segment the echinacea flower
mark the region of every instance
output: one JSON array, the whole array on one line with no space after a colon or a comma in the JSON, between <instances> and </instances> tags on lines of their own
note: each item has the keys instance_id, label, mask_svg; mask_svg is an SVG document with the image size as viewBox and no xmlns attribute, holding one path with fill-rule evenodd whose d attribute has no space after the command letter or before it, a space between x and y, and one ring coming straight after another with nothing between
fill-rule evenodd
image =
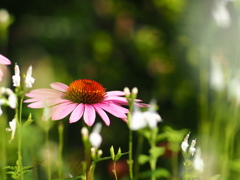
<instances>
[{"instance_id":1,"label":"echinacea flower","mask_svg":"<svg viewBox=\"0 0 240 180\"><path fill-rule=\"evenodd\" d=\"M0 54L0 64L5 65L10 65L11 63L11 61L7 58L4 56ZM3 74L3 70L1 68L0 70L0 81L2 81Z\"/></svg>"},{"instance_id":2,"label":"echinacea flower","mask_svg":"<svg viewBox=\"0 0 240 180\"><path fill-rule=\"evenodd\" d=\"M128 105L127 99L124 97L120 97L126 94L122 91L110 91L106 92L105 88L99 83L93 80L87 79L80 79L71 83L69 86L62 83L56 82L51 84L52 89L37 89L33 90L26 94L27 97L32 98L24 101L24 102L29 103L28 107L33 108L44 108L44 104L48 104L50 108L50 116L52 120L59 120L64 118L70 114L69 122L72 123L77 122L82 116L87 126L92 126L95 121L96 113L102 118L106 125L110 126L110 120L106 112L107 112L120 119L127 121L127 117L126 114L130 111L120 105ZM134 101L139 102L138 99Z\"/></svg>"}]
</instances>

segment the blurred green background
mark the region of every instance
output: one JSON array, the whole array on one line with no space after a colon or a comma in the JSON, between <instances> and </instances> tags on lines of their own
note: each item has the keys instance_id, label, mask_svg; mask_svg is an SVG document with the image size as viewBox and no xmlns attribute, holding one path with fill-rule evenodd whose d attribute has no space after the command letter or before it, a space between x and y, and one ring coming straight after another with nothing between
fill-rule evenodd
<instances>
[{"instance_id":1,"label":"blurred green background","mask_svg":"<svg viewBox=\"0 0 240 180\"><path fill-rule=\"evenodd\" d=\"M199 1L181 0L69 0L54 0L48 1L30 0L1 0L0 7L9 13L9 20L1 24L0 35L0 53L6 56L14 63L18 63L23 73L29 65L33 65L33 76L36 80L33 88L48 88L50 83L57 81L67 84L77 79L86 78L93 79L101 83L108 90L121 90L125 87L138 87L139 91L138 98L147 103L153 98L157 99L160 114L165 121L158 126L169 125L176 129L188 128L195 135L199 129L199 121L205 114L204 108L200 108L208 97L199 98L206 89L204 84L208 84L207 78L209 67L209 61L212 53L216 52L221 55L235 48L232 52L228 53L229 57L237 57L238 53L235 38L239 29L235 30L238 24L228 29L222 29L217 27L210 11L214 5L214 1L204 0ZM103 126L103 149L106 155L111 144L123 147L123 151L127 151L127 145L128 137L126 124L120 120L112 117L110 127ZM77 147L81 147L81 138L80 133L81 123L69 124L67 117L64 121L66 137L65 142L65 153ZM56 128L52 130L52 139L57 134ZM228 8L234 10L234 5L230 4ZM9 67L13 73L13 65ZM236 10L231 12L236 15Z\"/></svg>"}]
</instances>

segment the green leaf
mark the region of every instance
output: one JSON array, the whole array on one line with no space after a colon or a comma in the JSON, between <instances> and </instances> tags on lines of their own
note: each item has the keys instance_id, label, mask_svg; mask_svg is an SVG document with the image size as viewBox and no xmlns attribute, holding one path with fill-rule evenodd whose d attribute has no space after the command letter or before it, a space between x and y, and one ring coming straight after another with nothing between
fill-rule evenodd
<instances>
[{"instance_id":1,"label":"green leaf","mask_svg":"<svg viewBox=\"0 0 240 180\"><path fill-rule=\"evenodd\" d=\"M139 154L138 160L139 164L143 165L144 164L150 160L149 156L142 154L140 156Z\"/></svg>"},{"instance_id":2,"label":"green leaf","mask_svg":"<svg viewBox=\"0 0 240 180\"><path fill-rule=\"evenodd\" d=\"M115 161L116 161L122 156L121 149L122 148L119 148L117 153L115 157Z\"/></svg>"},{"instance_id":3,"label":"green leaf","mask_svg":"<svg viewBox=\"0 0 240 180\"><path fill-rule=\"evenodd\" d=\"M167 138L165 137L167 137L165 133L160 133L162 134L158 134L156 140L158 142L162 141L163 140Z\"/></svg>"},{"instance_id":4,"label":"green leaf","mask_svg":"<svg viewBox=\"0 0 240 180\"><path fill-rule=\"evenodd\" d=\"M157 178L162 178L163 177L168 178L172 175L170 173L167 169L161 168L160 168L156 169L156 171L154 173Z\"/></svg>"},{"instance_id":5,"label":"green leaf","mask_svg":"<svg viewBox=\"0 0 240 180\"><path fill-rule=\"evenodd\" d=\"M149 152L151 156L151 157L156 158L157 158L164 154L165 150L165 148L161 147L154 147L150 149Z\"/></svg>"},{"instance_id":6,"label":"green leaf","mask_svg":"<svg viewBox=\"0 0 240 180\"><path fill-rule=\"evenodd\" d=\"M12 166L6 166L2 169L9 169L11 170L16 169Z\"/></svg>"},{"instance_id":7,"label":"green leaf","mask_svg":"<svg viewBox=\"0 0 240 180\"><path fill-rule=\"evenodd\" d=\"M112 159L113 161L115 158L115 154L113 145L112 147L111 145L110 152Z\"/></svg>"},{"instance_id":8,"label":"green leaf","mask_svg":"<svg viewBox=\"0 0 240 180\"><path fill-rule=\"evenodd\" d=\"M31 113L30 113L27 120L24 122L23 127L25 127L31 124L34 120L33 121L32 117Z\"/></svg>"},{"instance_id":9,"label":"green leaf","mask_svg":"<svg viewBox=\"0 0 240 180\"><path fill-rule=\"evenodd\" d=\"M216 175L215 175L209 178L208 180L219 180L221 176L222 175L218 174Z\"/></svg>"},{"instance_id":10,"label":"green leaf","mask_svg":"<svg viewBox=\"0 0 240 180\"><path fill-rule=\"evenodd\" d=\"M16 172L12 171L8 171L10 172L6 172L6 174L15 175L16 175Z\"/></svg>"}]
</instances>

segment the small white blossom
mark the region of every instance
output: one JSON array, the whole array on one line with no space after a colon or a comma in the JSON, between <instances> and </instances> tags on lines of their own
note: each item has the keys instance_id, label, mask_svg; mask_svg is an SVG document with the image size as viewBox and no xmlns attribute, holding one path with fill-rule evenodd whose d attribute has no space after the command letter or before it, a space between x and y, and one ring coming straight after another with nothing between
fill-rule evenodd
<instances>
[{"instance_id":1,"label":"small white blossom","mask_svg":"<svg viewBox=\"0 0 240 180\"><path fill-rule=\"evenodd\" d=\"M8 96L8 105L13 109L15 109L17 105L17 97L14 93Z\"/></svg>"},{"instance_id":2,"label":"small white blossom","mask_svg":"<svg viewBox=\"0 0 240 180\"><path fill-rule=\"evenodd\" d=\"M151 130L152 129L157 127L157 123L162 121L162 119L160 115L155 111L156 101L154 100L153 99L150 103L150 105L147 111L143 112L142 112L138 106L134 106L134 107L131 120L130 123L130 129L133 130L138 130L144 128L148 126Z\"/></svg>"},{"instance_id":3,"label":"small white blossom","mask_svg":"<svg viewBox=\"0 0 240 180\"><path fill-rule=\"evenodd\" d=\"M89 134L88 131L89 130L85 127L84 126L81 130L81 135L82 133L83 138L87 139Z\"/></svg>"},{"instance_id":4,"label":"small white blossom","mask_svg":"<svg viewBox=\"0 0 240 180\"><path fill-rule=\"evenodd\" d=\"M144 112L143 115L145 120L150 128L152 129L157 127L157 123L162 121L162 119L160 115L155 111L156 103L155 99L154 101L153 99L150 103L150 108L149 106L148 111Z\"/></svg>"},{"instance_id":5,"label":"small white blossom","mask_svg":"<svg viewBox=\"0 0 240 180\"><path fill-rule=\"evenodd\" d=\"M5 105L5 100L4 99L0 99L0 117L3 113L2 108L1 108L4 103Z\"/></svg>"},{"instance_id":6,"label":"small white blossom","mask_svg":"<svg viewBox=\"0 0 240 180\"><path fill-rule=\"evenodd\" d=\"M231 21L231 18L229 12L227 8L227 4L229 0L216 0L213 8L212 13L214 19L216 23L219 27L226 28L230 25Z\"/></svg>"},{"instance_id":7,"label":"small white blossom","mask_svg":"<svg viewBox=\"0 0 240 180\"><path fill-rule=\"evenodd\" d=\"M189 150L189 153L193 156L196 150L195 146L196 142L196 140L192 140Z\"/></svg>"},{"instance_id":8,"label":"small white blossom","mask_svg":"<svg viewBox=\"0 0 240 180\"><path fill-rule=\"evenodd\" d=\"M227 4L230 2L238 1L239 3L239 0L215 0L214 6L213 6L212 10L212 14L214 19L216 23L219 27L226 28L230 26L231 22L231 17L228 9L227 8Z\"/></svg>"},{"instance_id":9,"label":"small white blossom","mask_svg":"<svg viewBox=\"0 0 240 180\"><path fill-rule=\"evenodd\" d=\"M238 72L232 76L229 81L228 86L228 97L230 100L234 100L238 106L239 104L240 106L240 72Z\"/></svg>"},{"instance_id":10,"label":"small white blossom","mask_svg":"<svg viewBox=\"0 0 240 180\"><path fill-rule=\"evenodd\" d=\"M195 170L199 172L203 172L204 170L204 162L202 158L201 157L201 149L199 148L197 148L195 158L194 156L193 162L193 166Z\"/></svg>"},{"instance_id":11,"label":"small white blossom","mask_svg":"<svg viewBox=\"0 0 240 180\"><path fill-rule=\"evenodd\" d=\"M8 105L13 109L15 109L17 105L17 97L15 93L9 88L5 88L5 92L7 96L8 94Z\"/></svg>"},{"instance_id":12,"label":"small white blossom","mask_svg":"<svg viewBox=\"0 0 240 180\"><path fill-rule=\"evenodd\" d=\"M25 83L27 88L32 88L32 84L36 81L35 80L32 76L32 66L30 66L27 71L26 78L25 79Z\"/></svg>"},{"instance_id":13,"label":"small white blossom","mask_svg":"<svg viewBox=\"0 0 240 180\"><path fill-rule=\"evenodd\" d=\"M211 67L210 80L210 84L213 89L219 91L223 90L225 84L224 79L223 68L216 55L213 55L211 59Z\"/></svg>"},{"instance_id":14,"label":"small white blossom","mask_svg":"<svg viewBox=\"0 0 240 180\"><path fill-rule=\"evenodd\" d=\"M11 142L14 138L16 129L17 122L15 118L13 120L9 122L9 126L11 127L6 129L7 131L11 131L12 132L11 136L11 140L10 140Z\"/></svg>"},{"instance_id":15,"label":"small white blossom","mask_svg":"<svg viewBox=\"0 0 240 180\"><path fill-rule=\"evenodd\" d=\"M89 140L92 146L96 148L99 148L102 142L102 136L100 134L101 129L102 125L99 123L97 123L94 127L92 132L90 133Z\"/></svg>"},{"instance_id":16,"label":"small white blossom","mask_svg":"<svg viewBox=\"0 0 240 180\"><path fill-rule=\"evenodd\" d=\"M20 76L20 70L18 65L16 64L15 63L14 72L15 70L15 75L12 76L13 84L13 86L17 87L20 86L21 77Z\"/></svg>"},{"instance_id":17,"label":"small white blossom","mask_svg":"<svg viewBox=\"0 0 240 180\"><path fill-rule=\"evenodd\" d=\"M147 123L144 118L143 112L141 112L139 107L138 106L134 106L134 107L131 119L129 128L132 130L138 130L143 128L147 126Z\"/></svg>"},{"instance_id":18,"label":"small white blossom","mask_svg":"<svg viewBox=\"0 0 240 180\"><path fill-rule=\"evenodd\" d=\"M0 23L5 23L9 21L10 17L10 16L7 10L3 9L0 9Z\"/></svg>"},{"instance_id":19,"label":"small white blossom","mask_svg":"<svg viewBox=\"0 0 240 180\"><path fill-rule=\"evenodd\" d=\"M182 141L181 147L183 152L186 152L188 147L189 147L188 140L188 139L190 135L190 133L188 133L185 137L183 143Z\"/></svg>"}]
</instances>

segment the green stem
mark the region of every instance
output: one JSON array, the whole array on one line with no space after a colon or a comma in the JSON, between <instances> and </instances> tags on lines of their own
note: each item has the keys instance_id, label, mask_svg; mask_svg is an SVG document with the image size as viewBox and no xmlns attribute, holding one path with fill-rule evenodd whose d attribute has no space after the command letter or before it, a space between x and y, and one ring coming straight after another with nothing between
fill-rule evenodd
<instances>
[{"instance_id":1,"label":"green stem","mask_svg":"<svg viewBox=\"0 0 240 180\"><path fill-rule=\"evenodd\" d=\"M2 116L0 118L0 137L2 140L0 144L0 160L1 158L0 165L0 179L2 180L6 180L6 171L4 167L6 166L6 160L7 162L6 157L7 157L6 154L6 137L5 133L6 125L7 124L6 121L7 119L5 115L3 113Z\"/></svg>"},{"instance_id":2,"label":"green stem","mask_svg":"<svg viewBox=\"0 0 240 180\"><path fill-rule=\"evenodd\" d=\"M96 162L93 162L90 168L91 176L91 180L94 180L94 174L96 166Z\"/></svg>"},{"instance_id":3,"label":"green stem","mask_svg":"<svg viewBox=\"0 0 240 180\"><path fill-rule=\"evenodd\" d=\"M116 161L114 161L114 168L113 172L115 177L115 180L118 180L116 168Z\"/></svg>"},{"instance_id":4,"label":"green stem","mask_svg":"<svg viewBox=\"0 0 240 180\"><path fill-rule=\"evenodd\" d=\"M173 175L173 179L177 179L178 177L178 152L173 152L172 157L172 167Z\"/></svg>"},{"instance_id":5,"label":"green stem","mask_svg":"<svg viewBox=\"0 0 240 180\"><path fill-rule=\"evenodd\" d=\"M47 170L47 176L48 180L51 180L51 159L50 154L49 139L49 133L48 129L44 132L46 132L46 138L47 152L47 160L48 158L47 163L48 161Z\"/></svg>"},{"instance_id":6,"label":"green stem","mask_svg":"<svg viewBox=\"0 0 240 180\"><path fill-rule=\"evenodd\" d=\"M59 178L62 178L63 166L62 160L63 146L63 135L64 127L62 123L63 122L60 122L58 127L59 137L59 147L58 162L59 165L58 170L58 174Z\"/></svg>"},{"instance_id":7,"label":"green stem","mask_svg":"<svg viewBox=\"0 0 240 180\"><path fill-rule=\"evenodd\" d=\"M17 162L18 170L18 180L24 180L23 170L22 157L22 107L23 97L25 96L21 96L19 104L19 111L18 113L18 108L16 108L16 114L17 118L16 118L18 122L17 125L18 123L18 158Z\"/></svg>"},{"instance_id":8,"label":"green stem","mask_svg":"<svg viewBox=\"0 0 240 180\"><path fill-rule=\"evenodd\" d=\"M136 153L135 160L137 160L142 151L143 147L144 136L140 133L138 135L138 142L137 149ZM135 163L134 166L134 171L135 177L134 175L134 180L137 180L138 179L139 169L139 163Z\"/></svg>"}]
</instances>

